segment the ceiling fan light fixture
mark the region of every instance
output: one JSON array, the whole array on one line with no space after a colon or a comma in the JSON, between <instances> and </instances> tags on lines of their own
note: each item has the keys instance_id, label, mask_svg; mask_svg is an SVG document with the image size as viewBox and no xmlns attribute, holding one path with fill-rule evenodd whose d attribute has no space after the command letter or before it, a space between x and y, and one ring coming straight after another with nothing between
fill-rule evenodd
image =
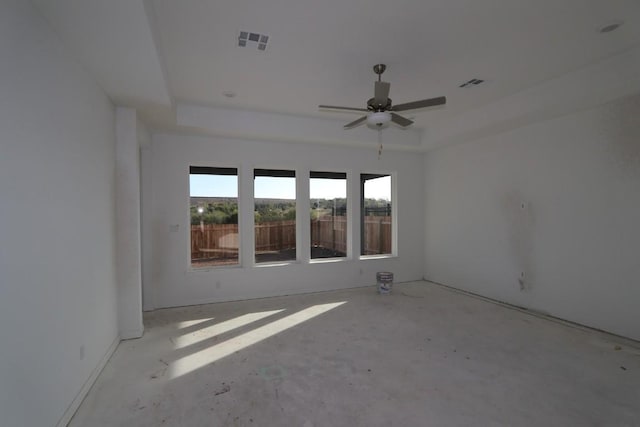
<instances>
[{"instance_id":1,"label":"ceiling fan light fixture","mask_svg":"<svg viewBox=\"0 0 640 427\"><path fill-rule=\"evenodd\" d=\"M386 124L391 121L391 114L388 112L373 112L367 116L367 123L371 125L378 126L382 126Z\"/></svg>"}]
</instances>

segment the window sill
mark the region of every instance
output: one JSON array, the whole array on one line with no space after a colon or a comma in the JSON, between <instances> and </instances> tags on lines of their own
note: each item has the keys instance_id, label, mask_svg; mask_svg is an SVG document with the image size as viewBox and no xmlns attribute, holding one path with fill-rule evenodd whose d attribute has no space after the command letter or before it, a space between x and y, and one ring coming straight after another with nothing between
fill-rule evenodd
<instances>
[{"instance_id":1,"label":"window sill","mask_svg":"<svg viewBox=\"0 0 640 427\"><path fill-rule=\"evenodd\" d=\"M300 264L300 262L296 260L290 260L292 261L271 262L257 263L251 266L256 268L275 267Z\"/></svg>"},{"instance_id":2,"label":"window sill","mask_svg":"<svg viewBox=\"0 0 640 427\"><path fill-rule=\"evenodd\" d=\"M309 264L316 264L335 263L344 262L350 260L349 258L345 257L335 257L331 258L322 258L310 259Z\"/></svg>"},{"instance_id":3,"label":"window sill","mask_svg":"<svg viewBox=\"0 0 640 427\"><path fill-rule=\"evenodd\" d=\"M385 259L398 258L398 256L393 254L381 254L377 255L361 255L358 260L374 260Z\"/></svg>"}]
</instances>

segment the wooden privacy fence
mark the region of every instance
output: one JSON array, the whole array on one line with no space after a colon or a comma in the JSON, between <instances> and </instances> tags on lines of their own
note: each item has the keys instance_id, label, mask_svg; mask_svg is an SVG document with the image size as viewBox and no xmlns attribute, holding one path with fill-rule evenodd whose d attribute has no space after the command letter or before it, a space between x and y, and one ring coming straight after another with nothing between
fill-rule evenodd
<instances>
[{"instance_id":1,"label":"wooden privacy fence","mask_svg":"<svg viewBox=\"0 0 640 427\"><path fill-rule=\"evenodd\" d=\"M256 253L292 249L296 248L296 225L295 220L286 220L284 221L274 221L255 224L255 249Z\"/></svg>"},{"instance_id":2,"label":"wooden privacy fence","mask_svg":"<svg viewBox=\"0 0 640 427\"><path fill-rule=\"evenodd\" d=\"M215 258L237 258L239 245L238 236L238 224L208 224L206 225L191 225L191 261Z\"/></svg>"},{"instance_id":3,"label":"wooden privacy fence","mask_svg":"<svg viewBox=\"0 0 640 427\"><path fill-rule=\"evenodd\" d=\"M364 244L364 255L386 254L391 253L391 216L366 216L364 223L364 234L363 238Z\"/></svg>"},{"instance_id":4,"label":"wooden privacy fence","mask_svg":"<svg viewBox=\"0 0 640 427\"><path fill-rule=\"evenodd\" d=\"M191 260L202 260L214 258L237 258L239 245L237 224L208 224L206 225L191 225ZM256 253L292 249L296 247L296 229L295 220L263 222L255 225L255 247ZM311 245L346 253L347 228L346 217L342 216L324 216L317 219L311 220ZM364 224L364 254L368 255L386 253L391 253L391 216L366 216Z\"/></svg>"},{"instance_id":5,"label":"wooden privacy fence","mask_svg":"<svg viewBox=\"0 0 640 427\"><path fill-rule=\"evenodd\" d=\"M321 218L311 220L311 245L315 247L320 247L339 252L346 253L347 250L346 245L346 225L347 225L345 216L333 216L329 215L320 217Z\"/></svg>"}]
</instances>

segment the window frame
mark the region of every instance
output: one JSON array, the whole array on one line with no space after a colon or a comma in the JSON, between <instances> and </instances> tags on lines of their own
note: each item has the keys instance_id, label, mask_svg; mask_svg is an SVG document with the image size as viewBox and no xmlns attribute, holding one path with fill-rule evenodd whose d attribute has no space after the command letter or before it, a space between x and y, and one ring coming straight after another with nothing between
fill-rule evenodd
<instances>
[{"instance_id":1,"label":"window frame","mask_svg":"<svg viewBox=\"0 0 640 427\"><path fill-rule=\"evenodd\" d=\"M299 209L300 200L299 199L299 180L301 176L298 168L288 168L274 167L266 168L254 166L251 171L252 180L251 185L252 234L251 252L252 256L252 266L260 268L265 267L295 264L301 262L299 245L303 239L300 232ZM257 198L255 192L255 179L260 176L265 177L275 177L294 178L295 194L293 201L296 210L295 223L295 258L291 259L258 262L256 258L256 233L255 210Z\"/></svg>"},{"instance_id":2,"label":"window frame","mask_svg":"<svg viewBox=\"0 0 640 427\"><path fill-rule=\"evenodd\" d=\"M312 200L311 193L311 179L344 179L345 185L345 201L346 205L345 226L346 228L345 255L340 257L313 258L311 252L311 243L312 239L311 232L310 214L306 216L306 220L309 221L307 228L309 232L309 263L318 263L339 262L352 259L352 246L351 244L353 231L351 218L352 216L352 206L350 186L351 174L345 171L340 172L334 171L328 171L323 168L316 168L309 171L307 185L309 189L309 208Z\"/></svg>"},{"instance_id":3,"label":"window frame","mask_svg":"<svg viewBox=\"0 0 640 427\"><path fill-rule=\"evenodd\" d=\"M397 177L397 173L392 171L380 171L376 172L368 171L366 172L362 171L358 174L359 196L359 205L360 211L359 215L360 231L360 239L358 252L360 260L387 258L398 257L398 247L397 240L398 232L397 209L398 204ZM391 226L391 236L390 241L391 247L391 251L387 253L367 255L363 254L365 246L365 208L364 204L365 200L365 182L369 179L381 178L386 176L390 177Z\"/></svg>"},{"instance_id":4,"label":"window frame","mask_svg":"<svg viewBox=\"0 0 640 427\"><path fill-rule=\"evenodd\" d=\"M243 267L242 244L243 234L241 193L242 189L241 180L241 167L238 165L229 165L209 164L200 162L189 162L187 168L187 190L188 195L186 227L187 239L187 254L186 258L187 264L187 271L195 273L221 269L235 269ZM194 267L192 263L191 254L191 214L190 209L191 203L191 191L190 176L193 174L227 175L229 176L234 175L237 179L236 187L237 193L236 200L237 198L238 220L237 224L238 230L238 258L237 263L224 265L212 265L201 267ZM224 173L208 173L207 171L220 171ZM235 170L235 175L231 173L225 173L231 170ZM196 169L196 173L191 172Z\"/></svg>"}]
</instances>

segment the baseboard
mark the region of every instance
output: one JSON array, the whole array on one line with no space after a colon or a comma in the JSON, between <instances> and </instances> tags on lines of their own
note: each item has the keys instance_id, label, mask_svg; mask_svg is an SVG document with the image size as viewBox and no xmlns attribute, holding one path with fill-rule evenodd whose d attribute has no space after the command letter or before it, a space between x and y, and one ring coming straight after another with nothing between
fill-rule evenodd
<instances>
[{"instance_id":1,"label":"baseboard","mask_svg":"<svg viewBox=\"0 0 640 427\"><path fill-rule=\"evenodd\" d=\"M144 327L139 328L120 330L120 339L122 340L126 340L139 338L143 336L144 332Z\"/></svg>"},{"instance_id":2,"label":"baseboard","mask_svg":"<svg viewBox=\"0 0 640 427\"><path fill-rule=\"evenodd\" d=\"M436 285L453 292L462 294L491 303L495 304L517 311L570 327L586 331L589 331L613 337L629 346L640 349L640 341L633 338L621 335L605 330L582 324L553 315L544 311L516 305L505 301L499 300L476 293L438 282L423 277L423 281Z\"/></svg>"},{"instance_id":3,"label":"baseboard","mask_svg":"<svg viewBox=\"0 0 640 427\"><path fill-rule=\"evenodd\" d=\"M116 337L116 338L109 347L104 355L89 377L85 382L82 387L57 424L57 427L66 427L69 423L82 402L85 398L99 375L116 349L120 341L120 337Z\"/></svg>"}]
</instances>

